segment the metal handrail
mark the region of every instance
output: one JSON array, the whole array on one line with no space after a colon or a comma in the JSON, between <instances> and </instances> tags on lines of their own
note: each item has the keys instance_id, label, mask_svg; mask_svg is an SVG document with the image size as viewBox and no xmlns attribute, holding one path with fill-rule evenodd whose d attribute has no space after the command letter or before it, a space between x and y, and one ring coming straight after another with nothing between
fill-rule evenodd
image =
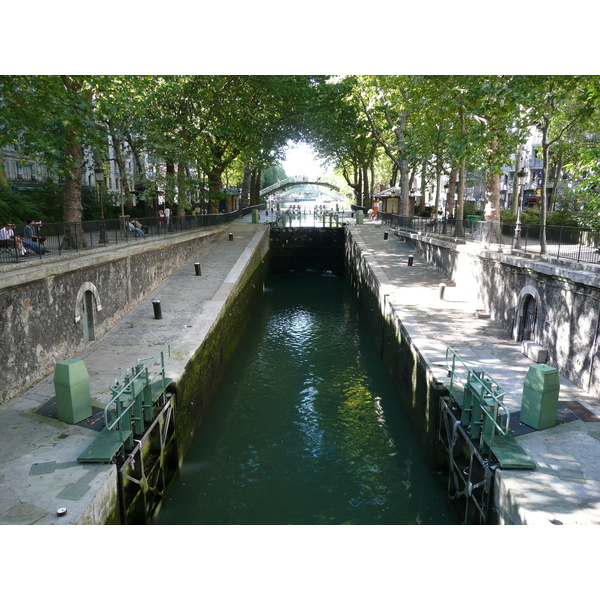
<instances>
[{"instance_id":1,"label":"metal handrail","mask_svg":"<svg viewBox=\"0 0 600 600\"><path fill-rule=\"evenodd\" d=\"M17 225L16 235L25 240L24 245L29 252L29 256L22 256L14 245L0 248L0 264L37 260L41 263L45 260L64 256L71 257L91 250L112 248L124 244L142 244L150 240L164 239L168 236L225 225L250 213L255 209L263 209L266 205L262 203L257 205L241 208L228 213L181 215L171 215L168 221L162 221L157 217L146 217L132 218L125 216L113 219L73 222L45 223L38 230L36 234L44 238L43 246L36 244L31 245L24 235L24 225ZM144 235L136 231L130 231L128 223L134 220L140 221Z\"/></svg>"},{"instance_id":2,"label":"metal handrail","mask_svg":"<svg viewBox=\"0 0 600 600\"><path fill-rule=\"evenodd\" d=\"M120 425L131 406L138 401L139 392L136 395L136 382L141 383L144 389L150 391L150 387L160 376L162 380L163 392L166 387L165 369L171 358L170 344L165 344L157 354L151 357L139 359L119 378L110 386L113 396L104 409L104 417L106 429L111 430ZM157 363L161 364L160 368L151 379L149 376L149 369ZM125 395L130 395L130 402L126 403L121 398ZM116 408L116 418L113 412ZM143 384L139 381L143 379Z\"/></svg>"},{"instance_id":3,"label":"metal handrail","mask_svg":"<svg viewBox=\"0 0 600 600\"><path fill-rule=\"evenodd\" d=\"M474 362L463 360L454 348L448 347L446 351L446 366L451 375L450 387L452 388L455 377L458 377L459 381L463 386L474 381L482 385L482 389L498 408L504 411L505 425L503 426L499 423L495 415L489 413L487 409L484 405L479 406L488 417L497 431L503 435L509 434L510 418L510 412L501 400L506 395L506 390L499 384L482 368ZM457 359L467 371L467 379L463 381L458 373L456 366ZM449 363L449 354L453 355L452 356L451 366Z\"/></svg>"}]
</instances>

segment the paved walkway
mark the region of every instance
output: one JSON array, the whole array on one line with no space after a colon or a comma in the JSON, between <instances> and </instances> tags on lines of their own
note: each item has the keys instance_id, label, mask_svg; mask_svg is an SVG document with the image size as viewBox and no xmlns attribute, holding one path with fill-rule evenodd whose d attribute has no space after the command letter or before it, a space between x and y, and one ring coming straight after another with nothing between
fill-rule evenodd
<instances>
[{"instance_id":1,"label":"paved walkway","mask_svg":"<svg viewBox=\"0 0 600 600\"><path fill-rule=\"evenodd\" d=\"M390 233L387 241L383 239L386 228L376 225L350 227L354 235L362 243L389 300L422 354L433 367L434 374L439 381L449 382L445 363L446 349L451 346L466 360L478 363L507 391L505 403L513 416L520 411L524 378L533 362L521 353L521 344L512 340L507 332L491 319L478 318L475 311L484 307L478 304L474 290L455 286L437 269L424 261L407 242ZM600 401L560 376L559 408L556 427L538 431L511 419L511 432L537 466L534 471L496 470L496 485L511 522L533 524L600 524L600 422L583 421L563 404L574 401L600 418ZM444 299L440 299L439 286L447 283ZM407 265L410 254L414 256L412 268Z\"/></svg>"},{"instance_id":2,"label":"paved walkway","mask_svg":"<svg viewBox=\"0 0 600 600\"><path fill-rule=\"evenodd\" d=\"M507 403L512 411L519 411L523 379L531 363L503 329L489 319L477 319L474 311L479 308L471 290L454 287L439 271L424 262L407 243L392 234L385 240L383 227L368 221L363 225L349 225L352 233L363 247L393 306L440 380L446 380L445 356L447 347L452 346L466 359L478 362L507 390ZM37 414L55 395L52 375L0 408L0 524L69 524L92 521L96 508L91 501L96 493L115 474L114 465L81 465L75 460L95 436L96 431ZM90 375L93 405L100 405L108 399L108 387L137 357L150 356L165 343L171 343L174 358L168 374L176 377L214 319L219 307L215 304L251 246L264 229L265 215L261 213L261 223L234 222L116 325L106 336L94 343L77 358L83 359ZM510 504L515 522L538 523L600 523L600 423L585 422L572 415L569 422L540 432L519 430L517 439L539 467L534 471L501 471L498 482ZM561 377L560 401L575 400L600 417L600 403ZM155 320L151 300L161 299L163 320ZM444 301L439 298L439 283L447 283ZM201 277L195 275L194 262L201 262ZM65 516L56 515L59 508L68 508ZM413 267L408 267L408 255L414 255Z\"/></svg>"},{"instance_id":3,"label":"paved walkway","mask_svg":"<svg viewBox=\"0 0 600 600\"><path fill-rule=\"evenodd\" d=\"M52 374L18 397L0 407L0 524L67 524L94 522L98 508L91 500L115 473L114 465L86 465L77 463L77 458L97 434L95 429L66 423L39 414L55 395ZM188 359L201 342L218 312L228 277L235 277L238 261L243 260L248 249L264 229L264 224L236 222L225 228L220 236L203 248L172 276L129 313L105 336L92 344L76 358L83 360L89 373L92 405L101 407L111 398L109 387L119 375L138 359L155 355L165 343L171 343L172 359L166 375L173 378L178 377ZM155 298L161 300L162 320L155 319L152 302ZM194 262L201 264L201 277L195 274ZM61 517L56 514L59 508L67 508L67 513ZM233 233L233 241L229 240L229 232Z\"/></svg>"}]
</instances>

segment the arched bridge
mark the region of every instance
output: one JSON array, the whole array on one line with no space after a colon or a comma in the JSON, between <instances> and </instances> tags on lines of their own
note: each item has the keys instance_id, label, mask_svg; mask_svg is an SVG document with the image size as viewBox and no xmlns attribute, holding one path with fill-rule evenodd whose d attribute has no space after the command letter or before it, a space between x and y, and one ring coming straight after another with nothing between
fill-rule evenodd
<instances>
[{"instance_id":1,"label":"arched bridge","mask_svg":"<svg viewBox=\"0 0 600 600\"><path fill-rule=\"evenodd\" d=\"M309 181L308 178L296 177L291 177L278 182L261 190L260 191L260 198L275 192L280 191L289 187L299 186L314 185L326 187L339 192L341 190L336 186L328 182L318 180L314 181Z\"/></svg>"}]
</instances>

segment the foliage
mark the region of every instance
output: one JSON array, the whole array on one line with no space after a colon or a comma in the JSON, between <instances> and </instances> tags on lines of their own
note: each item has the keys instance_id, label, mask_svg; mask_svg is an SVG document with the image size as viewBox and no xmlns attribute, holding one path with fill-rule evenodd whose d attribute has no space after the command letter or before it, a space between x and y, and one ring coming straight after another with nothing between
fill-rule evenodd
<instances>
[{"instance_id":1,"label":"foliage","mask_svg":"<svg viewBox=\"0 0 600 600\"><path fill-rule=\"evenodd\" d=\"M512 212L514 211L510 210L501 210L500 217L501 222L504 223L508 224L512 224L516 223L517 215Z\"/></svg>"},{"instance_id":2,"label":"foliage","mask_svg":"<svg viewBox=\"0 0 600 600\"><path fill-rule=\"evenodd\" d=\"M600 182L600 116L596 110L600 97L599 76L490 76L468 75L447 76L421 75L290 76L184 75L154 76L0 76L0 144L18 144L20 154L47 165L66 186L16 198L1 208L28 213L27 203L33 203L34 213L56 221L58 190L70 188L71 219L81 214L97 214L93 196L83 200L76 179L84 166L75 149L82 145L88 149L88 159L108 170L109 162L123 169L117 158L108 155L108 136L114 149L133 153L139 173L137 182L121 180L127 196L137 183L141 198L153 207L160 192L171 202L177 195L180 208L191 204L197 191L208 188L213 210L218 210L222 185L239 185L261 172L263 185L285 177L274 168L290 139L311 143L323 160L337 169L358 200L377 182L388 183L399 175L402 189L412 186L409 178L419 170L429 186L451 172L479 172L489 179L511 160L509 156L534 126L543 133L546 164L565 165L572 177L585 181L587 189L570 196L561 189L555 206L574 210L579 221L595 220L600 206L590 189ZM566 213L547 218L544 211L541 222L567 222ZM464 203L462 215L478 214L477 209ZM115 211L110 202L105 210Z\"/></svg>"},{"instance_id":3,"label":"foliage","mask_svg":"<svg viewBox=\"0 0 600 600\"><path fill-rule=\"evenodd\" d=\"M274 184L279 180L283 180L288 176L280 164L276 164L262 171L261 188L264 188Z\"/></svg>"}]
</instances>

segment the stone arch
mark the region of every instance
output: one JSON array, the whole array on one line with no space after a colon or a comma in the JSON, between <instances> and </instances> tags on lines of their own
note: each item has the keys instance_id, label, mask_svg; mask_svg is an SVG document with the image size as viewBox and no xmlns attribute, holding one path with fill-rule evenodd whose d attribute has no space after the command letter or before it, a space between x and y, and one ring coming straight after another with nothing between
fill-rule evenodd
<instances>
[{"instance_id":1,"label":"stone arch","mask_svg":"<svg viewBox=\"0 0 600 600\"><path fill-rule=\"evenodd\" d=\"M523 341L523 336L526 318L527 316L526 311L534 304L537 317L532 332L532 340L539 338L538 334L540 319L539 320L540 294L536 287L531 285L526 285L521 289L517 304L517 312L513 328L513 338L517 341Z\"/></svg>"},{"instance_id":2,"label":"stone arch","mask_svg":"<svg viewBox=\"0 0 600 600\"><path fill-rule=\"evenodd\" d=\"M75 304L75 323L80 323L82 315L81 312L81 308L84 295L86 292L90 292L93 296L97 312L100 312L102 309L98 291L96 287L93 283L89 282L84 282L81 286L78 291Z\"/></svg>"}]
</instances>

